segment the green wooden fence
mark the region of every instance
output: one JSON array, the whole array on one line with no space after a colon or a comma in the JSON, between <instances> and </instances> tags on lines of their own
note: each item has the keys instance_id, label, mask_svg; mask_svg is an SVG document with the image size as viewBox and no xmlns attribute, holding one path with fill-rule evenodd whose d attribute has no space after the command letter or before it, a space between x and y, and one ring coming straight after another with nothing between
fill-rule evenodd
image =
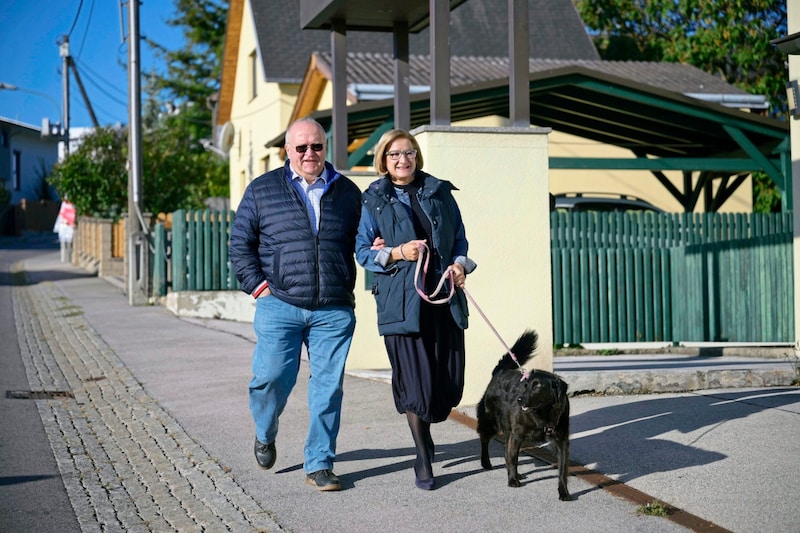
<instances>
[{"instance_id":1,"label":"green wooden fence","mask_svg":"<svg viewBox=\"0 0 800 533\"><path fill-rule=\"evenodd\" d=\"M719 214L585 213L552 213L551 218L551 255L553 278L554 343L559 344L577 344L593 342L718 341L739 342L784 342L793 340L792 214Z\"/></svg>"},{"instance_id":2,"label":"green wooden fence","mask_svg":"<svg viewBox=\"0 0 800 533\"><path fill-rule=\"evenodd\" d=\"M554 341L557 345L605 342L678 342L682 341L789 342L794 340L792 214L750 214L560 213L551 213L551 249L553 297ZM228 239L233 211L184 210L173 213L171 231L157 225L154 238L153 290L163 296L169 291L240 290L228 257Z\"/></svg>"},{"instance_id":3,"label":"green wooden fence","mask_svg":"<svg viewBox=\"0 0 800 533\"><path fill-rule=\"evenodd\" d=\"M232 269L228 254L228 240L230 228L234 215L234 211L198 210L180 210L173 213L172 220L171 239L162 234L163 230L156 227L154 243L155 252L154 267L154 291L160 295L165 295L169 287L174 292L183 291L237 290L241 287ZM160 279L168 273L172 275L170 281Z\"/></svg>"}]
</instances>

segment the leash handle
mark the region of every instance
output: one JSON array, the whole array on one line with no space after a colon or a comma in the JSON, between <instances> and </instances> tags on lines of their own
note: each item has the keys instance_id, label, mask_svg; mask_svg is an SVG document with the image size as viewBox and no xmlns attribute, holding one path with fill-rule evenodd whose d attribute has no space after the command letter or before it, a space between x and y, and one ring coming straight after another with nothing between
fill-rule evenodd
<instances>
[{"instance_id":1,"label":"leash handle","mask_svg":"<svg viewBox=\"0 0 800 533\"><path fill-rule=\"evenodd\" d=\"M437 286L430 296L426 295L424 291L419 287L420 271L423 275L422 278L424 279L427 273L427 269L429 264L430 252L428 246L423 243L419 243L419 249L420 253L417 260L417 264L415 268L415 272L414 283L415 289L422 299L431 304L445 304L449 302L455 294L454 277L454 273L449 267L443 274L439 281ZM440 293L448 277L450 281L449 293L447 298L438 300L430 300Z\"/></svg>"}]
</instances>

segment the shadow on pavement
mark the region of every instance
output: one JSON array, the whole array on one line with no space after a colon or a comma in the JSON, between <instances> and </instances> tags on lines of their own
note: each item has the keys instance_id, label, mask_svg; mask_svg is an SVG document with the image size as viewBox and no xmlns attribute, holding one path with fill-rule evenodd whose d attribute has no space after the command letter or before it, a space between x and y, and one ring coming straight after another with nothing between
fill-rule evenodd
<instances>
[{"instance_id":1,"label":"shadow on pavement","mask_svg":"<svg viewBox=\"0 0 800 533\"><path fill-rule=\"evenodd\" d=\"M697 444L722 426L769 409L779 409L785 405L798 403L800 390L791 388L777 388L766 391L762 390L727 392L718 391L713 394L697 394L681 397L652 398L587 411L571 416L571 442L573 451L579 451L582 464L594 464L593 469L616 475L619 481L625 482L653 473L677 470L693 466L709 464L727 458L725 454L704 449ZM618 471L621 465L625 465L625 471ZM669 434L671 438L659 438Z\"/></svg>"}]
</instances>

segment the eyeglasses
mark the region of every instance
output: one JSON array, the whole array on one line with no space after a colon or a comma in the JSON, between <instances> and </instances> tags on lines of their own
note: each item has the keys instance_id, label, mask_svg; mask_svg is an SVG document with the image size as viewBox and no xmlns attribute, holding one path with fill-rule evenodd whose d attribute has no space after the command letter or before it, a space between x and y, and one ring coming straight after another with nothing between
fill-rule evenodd
<instances>
[{"instance_id":1,"label":"eyeglasses","mask_svg":"<svg viewBox=\"0 0 800 533\"><path fill-rule=\"evenodd\" d=\"M384 154L389 158L394 161L398 160L403 156L410 160L415 158L417 154L417 150L411 149L412 150L400 151L389 151Z\"/></svg>"},{"instance_id":2,"label":"eyeglasses","mask_svg":"<svg viewBox=\"0 0 800 533\"><path fill-rule=\"evenodd\" d=\"M298 145L294 147L297 153L301 153L302 154L306 152L309 148L315 152L319 152L323 151L324 147L323 143L316 143L312 144L308 144Z\"/></svg>"}]
</instances>

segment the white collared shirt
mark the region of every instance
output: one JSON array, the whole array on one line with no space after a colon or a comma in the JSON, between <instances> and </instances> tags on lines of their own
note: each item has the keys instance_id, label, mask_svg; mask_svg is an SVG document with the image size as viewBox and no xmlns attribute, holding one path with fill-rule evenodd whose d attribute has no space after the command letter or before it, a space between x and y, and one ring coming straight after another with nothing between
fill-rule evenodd
<instances>
[{"instance_id":1,"label":"white collared shirt","mask_svg":"<svg viewBox=\"0 0 800 533\"><path fill-rule=\"evenodd\" d=\"M312 220L316 232L319 232L320 205L321 197L326 187L328 179L327 172L327 168L324 168L322 173L318 176L314 182L310 184L301 176L292 170L292 180L296 187L304 193L305 201L309 216Z\"/></svg>"}]
</instances>

